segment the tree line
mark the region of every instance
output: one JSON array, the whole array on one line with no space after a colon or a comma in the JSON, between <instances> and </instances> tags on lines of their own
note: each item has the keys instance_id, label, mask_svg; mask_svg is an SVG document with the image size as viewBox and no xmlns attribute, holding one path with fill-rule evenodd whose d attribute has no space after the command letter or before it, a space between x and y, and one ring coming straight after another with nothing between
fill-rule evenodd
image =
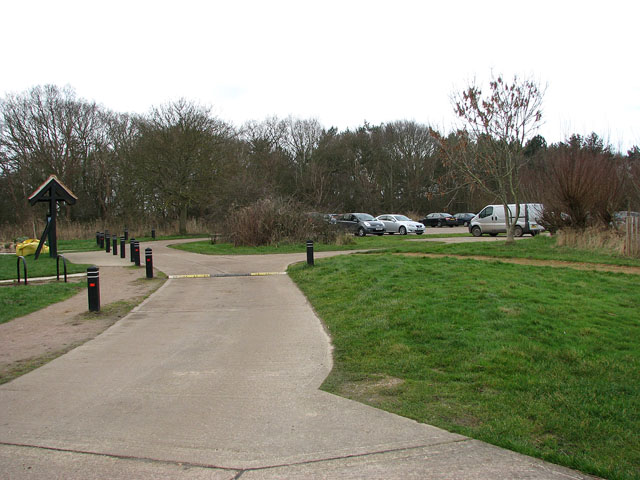
<instances>
[{"instance_id":1,"label":"tree line","mask_svg":"<svg viewBox=\"0 0 640 480\"><path fill-rule=\"evenodd\" d=\"M81 221L92 220L131 222L143 217L159 223L177 220L183 232L188 218L195 217L212 224L222 223L236 210L266 198L282 198L294 201L304 210L326 212L363 211L375 214L397 212L420 216L432 211L476 212L487 203L502 203L495 190L473 180L474 171L461 168L464 162L451 160L494 158L496 148L522 159L513 179L519 190L518 201L552 203L561 220L581 225L597 220L606 223L616 209L638 208L640 197L640 149L636 146L625 153L617 152L596 134L585 137L573 135L564 142L548 145L541 135L495 141L490 133L468 129L441 133L431 126L404 120L343 130L324 127L315 119L269 117L237 127L211 114L210 108L182 99L156 107L143 116L113 112L94 102L79 98L73 89L47 85L4 97L0 105L0 223L19 223L40 214L28 205L27 198L50 174L54 174L80 198L77 204L60 212L65 219ZM464 117L465 97L461 95L456 112ZM490 177L488 184L499 181L499 176Z\"/></svg>"}]
</instances>

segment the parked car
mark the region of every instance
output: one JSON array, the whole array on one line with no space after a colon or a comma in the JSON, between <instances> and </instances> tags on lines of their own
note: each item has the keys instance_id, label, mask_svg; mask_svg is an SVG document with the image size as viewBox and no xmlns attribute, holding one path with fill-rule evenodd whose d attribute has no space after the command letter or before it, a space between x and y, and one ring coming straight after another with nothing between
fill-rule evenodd
<instances>
[{"instance_id":1,"label":"parked car","mask_svg":"<svg viewBox=\"0 0 640 480\"><path fill-rule=\"evenodd\" d=\"M619 227L625 226L627 218L632 217L640 218L640 212L630 211L616 211L613 216L613 225Z\"/></svg>"},{"instance_id":2,"label":"parked car","mask_svg":"<svg viewBox=\"0 0 640 480\"><path fill-rule=\"evenodd\" d=\"M504 205L500 204L496 205L488 205L481 210L481 212L472 219L469 225L469 232L473 235L477 237L487 233L492 236L496 236L500 233L506 233L505 210ZM514 232L514 236L519 237L527 233L534 236L545 229L539 223L543 210L542 204L520 204L520 210L519 215ZM511 215L515 215L515 203L508 206Z\"/></svg>"},{"instance_id":3,"label":"parked car","mask_svg":"<svg viewBox=\"0 0 640 480\"><path fill-rule=\"evenodd\" d=\"M458 214L454 214L454 219L455 217L458 226L468 226L471 219L477 214L471 213L456 213Z\"/></svg>"},{"instance_id":4,"label":"parked car","mask_svg":"<svg viewBox=\"0 0 640 480\"><path fill-rule=\"evenodd\" d=\"M348 213L338 217L336 224L341 228L346 231L362 237L368 234L374 234L382 236L385 232L385 228L383 223L375 219L372 215L364 213Z\"/></svg>"},{"instance_id":5,"label":"parked car","mask_svg":"<svg viewBox=\"0 0 640 480\"><path fill-rule=\"evenodd\" d=\"M433 227L440 227L447 226L452 227L457 225L457 220L451 215L447 213L429 213L425 218L420 221L423 225Z\"/></svg>"},{"instance_id":6,"label":"parked car","mask_svg":"<svg viewBox=\"0 0 640 480\"><path fill-rule=\"evenodd\" d=\"M391 235L398 233L405 236L408 233L413 233L420 235L424 233L425 227L422 223L416 222L403 215L395 214L383 214L385 215L380 215L375 219L384 223L385 231Z\"/></svg>"}]
</instances>

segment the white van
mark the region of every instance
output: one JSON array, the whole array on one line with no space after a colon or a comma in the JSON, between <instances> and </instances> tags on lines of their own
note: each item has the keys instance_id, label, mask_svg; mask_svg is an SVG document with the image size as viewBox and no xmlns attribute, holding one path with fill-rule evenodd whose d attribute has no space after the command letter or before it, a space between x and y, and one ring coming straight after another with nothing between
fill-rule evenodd
<instances>
[{"instance_id":1,"label":"white van","mask_svg":"<svg viewBox=\"0 0 640 480\"><path fill-rule=\"evenodd\" d=\"M486 233L492 236L496 236L500 233L506 233L505 210L504 205L500 204L496 205L488 205L481 210L476 216L472 218L469 224L469 232L474 236L478 237ZM539 223L543 210L543 205L536 203L520 204L519 217L516 224L514 232L514 236L519 237L526 233L534 236L545 229ZM516 208L515 204L508 205L511 217L515 216Z\"/></svg>"}]
</instances>

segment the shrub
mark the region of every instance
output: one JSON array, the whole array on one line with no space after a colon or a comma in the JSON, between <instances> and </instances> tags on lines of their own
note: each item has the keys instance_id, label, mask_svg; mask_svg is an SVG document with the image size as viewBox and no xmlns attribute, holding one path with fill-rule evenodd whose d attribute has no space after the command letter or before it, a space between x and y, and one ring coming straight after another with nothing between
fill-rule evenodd
<instances>
[{"instance_id":1,"label":"shrub","mask_svg":"<svg viewBox=\"0 0 640 480\"><path fill-rule=\"evenodd\" d=\"M562 143L550 149L546 156L544 164L539 170L539 181L545 212L541 222L548 230L553 231L566 227L583 229L594 226L608 227L612 220L612 215L622 202L624 187L621 162L608 149L592 144L597 143L592 137L585 139L574 135L566 145Z\"/></svg>"},{"instance_id":2,"label":"shrub","mask_svg":"<svg viewBox=\"0 0 640 480\"><path fill-rule=\"evenodd\" d=\"M230 236L235 246L251 246L274 245L280 243L296 243L311 240L323 243L334 243L337 236L337 229L325 221L322 215L313 213L305 213L305 208L300 204L290 199L274 198L263 198L251 205L231 210L229 225Z\"/></svg>"}]
</instances>

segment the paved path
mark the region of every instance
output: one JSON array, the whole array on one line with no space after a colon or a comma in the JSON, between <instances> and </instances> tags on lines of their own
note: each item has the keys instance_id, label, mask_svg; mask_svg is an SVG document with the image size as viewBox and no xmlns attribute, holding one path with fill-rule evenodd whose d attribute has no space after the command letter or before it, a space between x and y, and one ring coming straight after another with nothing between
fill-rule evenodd
<instances>
[{"instance_id":1,"label":"paved path","mask_svg":"<svg viewBox=\"0 0 640 480\"><path fill-rule=\"evenodd\" d=\"M330 341L308 303L287 276L171 279L129 315L89 343L24 376L0 387L0 478L118 478L261 479L290 478L563 479L589 478L583 475L347 400L317 389L332 367ZM166 242L154 242L154 266L168 274L235 273L283 271L291 262L305 259L303 255L235 256L203 256L166 248ZM103 252L78 254L74 261L101 263Z\"/></svg>"}]
</instances>

